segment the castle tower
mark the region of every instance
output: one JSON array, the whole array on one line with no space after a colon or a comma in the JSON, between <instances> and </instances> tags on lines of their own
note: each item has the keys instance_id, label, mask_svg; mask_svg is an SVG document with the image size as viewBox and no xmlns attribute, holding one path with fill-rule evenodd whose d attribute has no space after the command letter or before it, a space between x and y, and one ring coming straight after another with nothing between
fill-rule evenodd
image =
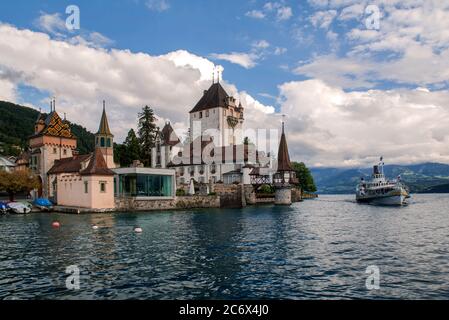
<instances>
[{"instance_id":1,"label":"castle tower","mask_svg":"<svg viewBox=\"0 0 449 320\"><path fill-rule=\"evenodd\" d=\"M199 101L190 112L190 141L193 141L199 137L205 135L214 136L215 132L219 132L220 136L213 140L216 146L224 146L240 144L243 142L243 138L238 136L239 131L241 134L244 117L244 110L241 104L237 105L235 98L228 95L219 82L213 84L209 89L204 91L203 95Z\"/></svg>"},{"instance_id":2,"label":"castle tower","mask_svg":"<svg viewBox=\"0 0 449 320\"><path fill-rule=\"evenodd\" d=\"M278 166L277 171L273 178L275 187L276 188L275 195L275 205L292 205L292 200L291 193L292 185L290 185L296 181L295 172L291 165L287 143L284 128L284 122L282 122L282 131L281 138L279 146L278 155Z\"/></svg>"},{"instance_id":3,"label":"castle tower","mask_svg":"<svg viewBox=\"0 0 449 320\"><path fill-rule=\"evenodd\" d=\"M105 101L103 101L103 111L98 131L95 136L95 148L100 150L106 162L108 168L115 168L116 166L114 162L113 138L114 137L110 130L106 113L105 106Z\"/></svg>"},{"instance_id":4,"label":"castle tower","mask_svg":"<svg viewBox=\"0 0 449 320\"><path fill-rule=\"evenodd\" d=\"M29 141L30 149L29 167L39 178L40 185L38 189L37 196L42 197L48 197L49 183L47 177L47 173L53 166L56 160L72 157L74 152L77 147L77 138L71 132L70 126L68 122L62 120L56 111L56 104L54 99L51 104L51 109L49 115L39 114L35 124L35 134L31 136Z\"/></svg>"}]
</instances>

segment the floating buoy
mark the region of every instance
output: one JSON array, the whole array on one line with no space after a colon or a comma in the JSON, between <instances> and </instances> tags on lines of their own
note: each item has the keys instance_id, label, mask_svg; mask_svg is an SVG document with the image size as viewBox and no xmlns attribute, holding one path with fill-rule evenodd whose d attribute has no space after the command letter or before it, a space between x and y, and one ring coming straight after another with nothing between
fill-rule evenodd
<instances>
[{"instance_id":1,"label":"floating buoy","mask_svg":"<svg viewBox=\"0 0 449 320\"><path fill-rule=\"evenodd\" d=\"M137 228L134 228L134 231L137 233L142 233L143 231L143 229L139 227L135 227Z\"/></svg>"},{"instance_id":2,"label":"floating buoy","mask_svg":"<svg viewBox=\"0 0 449 320\"><path fill-rule=\"evenodd\" d=\"M93 225L92 228L93 230L97 230L100 228L96 225Z\"/></svg>"},{"instance_id":3,"label":"floating buoy","mask_svg":"<svg viewBox=\"0 0 449 320\"><path fill-rule=\"evenodd\" d=\"M52 223L52 227L55 228L60 228L61 224L57 221L55 221Z\"/></svg>"}]
</instances>

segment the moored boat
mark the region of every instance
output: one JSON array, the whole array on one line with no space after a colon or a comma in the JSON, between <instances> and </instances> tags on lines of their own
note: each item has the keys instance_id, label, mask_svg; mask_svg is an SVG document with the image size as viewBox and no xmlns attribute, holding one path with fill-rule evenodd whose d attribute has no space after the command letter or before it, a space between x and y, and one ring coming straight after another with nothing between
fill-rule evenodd
<instances>
[{"instance_id":1,"label":"moored boat","mask_svg":"<svg viewBox=\"0 0 449 320\"><path fill-rule=\"evenodd\" d=\"M12 213L19 214L27 214L31 212L31 208L28 206L18 202L10 202L8 203L7 204L8 209L9 208Z\"/></svg>"},{"instance_id":2,"label":"moored boat","mask_svg":"<svg viewBox=\"0 0 449 320\"><path fill-rule=\"evenodd\" d=\"M384 174L384 167L383 158L381 157L379 164L374 166L373 169L372 179L370 181L366 181L362 178L356 189L356 198L357 202L374 204L379 205L396 205L400 206L406 204L406 199L411 198L407 186L401 181L400 177L394 180L387 180Z\"/></svg>"},{"instance_id":3,"label":"moored boat","mask_svg":"<svg viewBox=\"0 0 449 320\"><path fill-rule=\"evenodd\" d=\"M53 207L53 203L49 200L45 198L37 198L39 199L34 200L33 205L37 208L42 211L52 211L54 206Z\"/></svg>"}]
</instances>

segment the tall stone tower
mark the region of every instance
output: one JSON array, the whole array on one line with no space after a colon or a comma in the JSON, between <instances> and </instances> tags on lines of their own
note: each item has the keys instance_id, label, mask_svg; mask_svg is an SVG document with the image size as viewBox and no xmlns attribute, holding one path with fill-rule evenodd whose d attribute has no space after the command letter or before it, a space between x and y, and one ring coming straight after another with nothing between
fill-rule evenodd
<instances>
[{"instance_id":1,"label":"tall stone tower","mask_svg":"<svg viewBox=\"0 0 449 320\"><path fill-rule=\"evenodd\" d=\"M55 104L55 100L53 100L50 107L49 115L39 114L35 124L35 132L30 138L29 142L30 148L30 161L29 165L31 170L38 176L40 185L38 189L37 196L42 197L48 197L49 183L47 173L53 166L56 160L72 157L77 147L77 138L71 132L70 125L67 120L62 120L56 111Z\"/></svg>"},{"instance_id":2,"label":"tall stone tower","mask_svg":"<svg viewBox=\"0 0 449 320\"><path fill-rule=\"evenodd\" d=\"M106 113L105 106L105 101L103 101L103 111L98 131L95 136L95 148L100 150L106 162L108 168L115 168L116 166L114 162L113 137L114 137L110 130Z\"/></svg>"},{"instance_id":3,"label":"tall stone tower","mask_svg":"<svg viewBox=\"0 0 449 320\"><path fill-rule=\"evenodd\" d=\"M216 146L224 146L241 144L243 138L237 134L241 132L244 119L244 109L241 104L237 105L234 97L228 95L219 82L213 83L210 88L204 91L203 95L199 101L190 112L190 141L193 141L200 136L207 135L214 136L211 132L219 132L220 136L214 142Z\"/></svg>"}]
</instances>

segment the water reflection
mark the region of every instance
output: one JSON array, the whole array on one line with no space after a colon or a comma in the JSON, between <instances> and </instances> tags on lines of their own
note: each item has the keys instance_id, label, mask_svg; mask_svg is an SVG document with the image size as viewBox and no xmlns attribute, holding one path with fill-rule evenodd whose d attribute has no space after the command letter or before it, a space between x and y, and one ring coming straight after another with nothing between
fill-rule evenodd
<instances>
[{"instance_id":1,"label":"water reflection","mask_svg":"<svg viewBox=\"0 0 449 320\"><path fill-rule=\"evenodd\" d=\"M264 206L241 209L118 214L110 215L72 215L39 214L27 216L1 216L0 222L0 298L49 299L164 299L315 298L448 298L449 244L449 222L445 208L449 207L448 197L425 195L415 197L414 203L404 208L384 208L357 205L350 197L330 196L285 207ZM378 265L381 271L381 290L372 292L365 289L366 269L370 265ZM81 271L81 291L70 291L65 288L66 268L70 265L78 265ZM50 228L53 220L61 221L61 229ZM136 225L143 229L143 234L136 234L133 230ZM100 227L94 231L93 225Z\"/></svg>"}]
</instances>

